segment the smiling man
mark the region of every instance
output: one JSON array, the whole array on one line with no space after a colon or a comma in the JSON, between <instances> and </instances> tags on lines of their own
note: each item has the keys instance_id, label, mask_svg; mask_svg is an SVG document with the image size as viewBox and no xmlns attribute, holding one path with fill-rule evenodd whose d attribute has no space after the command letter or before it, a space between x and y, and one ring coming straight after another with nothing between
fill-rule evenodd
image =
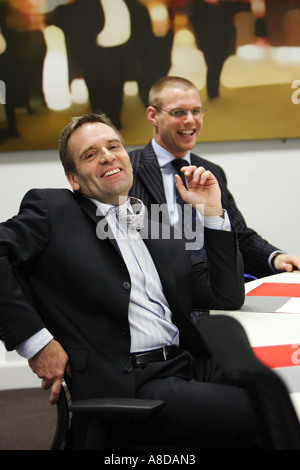
<instances>
[{"instance_id":1,"label":"smiling man","mask_svg":"<svg viewBox=\"0 0 300 470\"><path fill-rule=\"evenodd\" d=\"M188 165L193 165L206 168L217 178L221 191L222 206L229 217L232 229L237 232L240 248L245 264L245 272L256 277L263 277L281 271L291 271L295 269L300 269L300 256L288 254L264 240L256 231L248 227L227 186L227 180L224 170L219 166L197 155L192 152L202 131L205 111L202 106L200 94L194 84L182 77L167 76L160 79L155 82L149 92L149 105L147 109L147 118L153 126L153 139L144 148L134 150L129 153L134 172L134 182L130 193L143 200L146 207L150 210L153 204L165 205L169 209L164 212L164 220L176 227L181 223L176 204L178 196L175 186L175 176L181 161Z\"/></svg>"},{"instance_id":2,"label":"smiling man","mask_svg":"<svg viewBox=\"0 0 300 470\"><path fill-rule=\"evenodd\" d=\"M74 118L61 133L60 156L68 179L73 189L33 189L25 195L18 215L0 225L0 338L9 350L16 349L20 355L27 358L32 369L42 380L42 388L51 388L50 403L56 403L64 376L74 398L119 397L160 398L166 402L165 409L151 420L142 422L142 433L134 425L125 429L116 425L111 436L116 448L120 448L127 436L132 447L141 443L201 448L210 447L250 447L256 435L256 427L245 390L228 384L217 364L204 354L199 333L190 320L191 309L195 304L217 309L239 308L244 302L243 265L234 232L205 228L205 245L210 262L209 267L203 262L192 263L182 239L143 239L139 230L140 224L131 223L137 214L140 223L140 214L135 213L128 192L132 184L132 168L121 137L105 116L92 114ZM178 177L177 186L186 203L203 206L209 216L218 217L222 212L219 187L216 178L203 168L189 166L183 170L189 185L188 191ZM84 422L73 422L73 449L84 447L86 428ZM113 232L118 228L123 237L102 237L100 221L105 220ZM125 205L130 227L121 213Z\"/></svg>"},{"instance_id":3,"label":"smiling man","mask_svg":"<svg viewBox=\"0 0 300 470\"><path fill-rule=\"evenodd\" d=\"M75 168L74 172L67 171L66 175L74 191L79 191L87 196L109 204L118 205L120 197L127 197L129 190L132 185L133 178L132 167L122 140L113 128L101 122L89 122L80 127L70 136L68 144L69 151L72 155Z\"/></svg>"},{"instance_id":4,"label":"smiling man","mask_svg":"<svg viewBox=\"0 0 300 470\"><path fill-rule=\"evenodd\" d=\"M182 80L180 86L166 86L163 81L159 89L159 81L156 87L152 87L149 96L150 105L147 109L147 114L148 120L153 124L153 134L155 142L162 147L166 149L177 158L184 158L190 149L194 147L201 132L203 125L203 118L205 111L202 106L200 96L198 91L195 87L191 87Z\"/></svg>"}]
</instances>

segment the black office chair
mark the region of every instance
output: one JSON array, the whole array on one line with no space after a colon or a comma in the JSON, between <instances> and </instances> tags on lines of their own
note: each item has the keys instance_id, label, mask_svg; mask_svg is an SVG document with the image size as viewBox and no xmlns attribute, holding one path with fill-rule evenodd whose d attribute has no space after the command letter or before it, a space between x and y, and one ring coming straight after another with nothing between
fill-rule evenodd
<instances>
[{"instance_id":1,"label":"black office chair","mask_svg":"<svg viewBox=\"0 0 300 470\"><path fill-rule=\"evenodd\" d=\"M257 279L258 278L254 276L246 273L244 273L244 281L245 283L253 281Z\"/></svg>"},{"instance_id":2,"label":"black office chair","mask_svg":"<svg viewBox=\"0 0 300 470\"><path fill-rule=\"evenodd\" d=\"M278 375L260 362L255 356L249 343L246 333L240 323L231 317L223 315L205 315L198 318L197 327L204 343L209 351L219 363L228 377L238 384L243 384L248 391L258 423L260 435L264 449L285 450L300 450L300 425L294 408L285 385ZM122 417L126 418L157 413L163 408L165 402L154 400L128 399L103 399L81 400L68 403L66 397L67 391L63 390L57 406L57 427L52 449L68 449L69 414L84 416L89 422L89 430L86 445L86 449L103 449L105 445L105 421Z\"/></svg>"},{"instance_id":3,"label":"black office chair","mask_svg":"<svg viewBox=\"0 0 300 470\"><path fill-rule=\"evenodd\" d=\"M291 401L287 388L277 373L270 369L257 359L253 352L244 329L239 322L231 317L219 315L214 315L209 317L202 317L199 322L199 329L204 342L229 378L244 385L248 391L258 423L260 435L264 449L275 450L300 450L300 424L294 407Z\"/></svg>"},{"instance_id":4,"label":"black office chair","mask_svg":"<svg viewBox=\"0 0 300 470\"><path fill-rule=\"evenodd\" d=\"M165 403L161 400L154 400L130 398L101 398L72 401L70 393L66 384L64 382L57 405L57 424L54 438L51 446L51 450L65 450L72 449L71 426L71 417L76 415L84 418L87 422L87 434L85 446L85 450L100 450L105 449L106 443L106 433L107 421L111 422L114 419L122 419L136 418L142 416L149 416L159 412L163 407Z\"/></svg>"}]
</instances>

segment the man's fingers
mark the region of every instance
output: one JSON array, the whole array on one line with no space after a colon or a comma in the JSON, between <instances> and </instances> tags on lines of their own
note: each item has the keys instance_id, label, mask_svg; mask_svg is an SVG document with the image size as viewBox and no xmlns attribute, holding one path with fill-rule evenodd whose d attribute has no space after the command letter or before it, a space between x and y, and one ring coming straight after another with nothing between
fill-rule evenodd
<instances>
[{"instance_id":1,"label":"man's fingers","mask_svg":"<svg viewBox=\"0 0 300 470\"><path fill-rule=\"evenodd\" d=\"M56 404L59 398L62 384L62 380L61 380L58 379L53 382L51 389L50 399L49 400L51 404Z\"/></svg>"},{"instance_id":2,"label":"man's fingers","mask_svg":"<svg viewBox=\"0 0 300 470\"><path fill-rule=\"evenodd\" d=\"M176 182L176 186L180 195L181 195L182 199L184 199L184 196L187 192L187 190L182 181L182 180L179 175L176 174L175 177Z\"/></svg>"},{"instance_id":3,"label":"man's fingers","mask_svg":"<svg viewBox=\"0 0 300 470\"><path fill-rule=\"evenodd\" d=\"M205 169L204 167L186 166L181 169L181 170L184 174L188 182L192 182L197 183L201 185L205 185L207 183L211 184L215 181L215 177L214 176L210 171Z\"/></svg>"},{"instance_id":4,"label":"man's fingers","mask_svg":"<svg viewBox=\"0 0 300 470\"><path fill-rule=\"evenodd\" d=\"M41 386L43 390L48 390L51 386L52 381L49 380L44 378L43 380L42 378Z\"/></svg>"},{"instance_id":5,"label":"man's fingers","mask_svg":"<svg viewBox=\"0 0 300 470\"><path fill-rule=\"evenodd\" d=\"M62 380L63 379L55 379L54 381L46 379L42 379L42 381L41 386L43 390L49 390L51 387L51 391L49 401L52 404L56 404L59 398L61 388Z\"/></svg>"},{"instance_id":6,"label":"man's fingers","mask_svg":"<svg viewBox=\"0 0 300 470\"><path fill-rule=\"evenodd\" d=\"M65 375L71 377L71 371L68 356L64 350L58 342L53 339L33 357L29 360L29 364L32 369L42 380L41 387L45 390L49 390L51 386L50 403L55 404L58 400L60 394L61 384Z\"/></svg>"}]
</instances>

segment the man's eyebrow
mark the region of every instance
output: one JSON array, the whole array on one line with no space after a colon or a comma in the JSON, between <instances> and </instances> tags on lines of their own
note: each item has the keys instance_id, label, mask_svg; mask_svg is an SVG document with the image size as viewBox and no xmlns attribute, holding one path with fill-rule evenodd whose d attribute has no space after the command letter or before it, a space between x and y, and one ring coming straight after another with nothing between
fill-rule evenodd
<instances>
[{"instance_id":1,"label":"man's eyebrow","mask_svg":"<svg viewBox=\"0 0 300 470\"><path fill-rule=\"evenodd\" d=\"M98 147L98 145L96 144L91 144L91 145L83 150L79 156L80 161L83 159L86 154L87 153L92 150ZM106 144L117 143L122 145L123 146L121 139L117 137L115 137L107 139Z\"/></svg>"},{"instance_id":2,"label":"man's eyebrow","mask_svg":"<svg viewBox=\"0 0 300 470\"><path fill-rule=\"evenodd\" d=\"M108 139L108 143L118 143L122 144L122 142L120 138L119 137L116 137Z\"/></svg>"},{"instance_id":3,"label":"man's eyebrow","mask_svg":"<svg viewBox=\"0 0 300 470\"><path fill-rule=\"evenodd\" d=\"M95 148L95 145L91 145L87 148L86 148L80 153L79 158L80 162L83 159L86 154L86 153Z\"/></svg>"}]
</instances>

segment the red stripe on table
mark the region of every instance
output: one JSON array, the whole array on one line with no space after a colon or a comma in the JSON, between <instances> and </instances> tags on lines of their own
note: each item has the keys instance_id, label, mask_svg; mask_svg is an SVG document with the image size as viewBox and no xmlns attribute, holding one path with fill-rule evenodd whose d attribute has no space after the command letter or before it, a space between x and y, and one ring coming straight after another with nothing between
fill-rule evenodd
<instances>
[{"instance_id":1,"label":"red stripe on table","mask_svg":"<svg viewBox=\"0 0 300 470\"><path fill-rule=\"evenodd\" d=\"M268 283L264 283L245 294L248 296L269 296L290 297L300 297L300 284Z\"/></svg>"},{"instance_id":2,"label":"red stripe on table","mask_svg":"<svg viewBox=\"0 0 300 470\"><path fill-rule=\"evenodd\" d=\"M256 347L252 348L255 355L258 359L266 365L271 368L283 367L300 366L300 344L289 344L287 345L266 346Z\"/></svg>"}]
</instances>

